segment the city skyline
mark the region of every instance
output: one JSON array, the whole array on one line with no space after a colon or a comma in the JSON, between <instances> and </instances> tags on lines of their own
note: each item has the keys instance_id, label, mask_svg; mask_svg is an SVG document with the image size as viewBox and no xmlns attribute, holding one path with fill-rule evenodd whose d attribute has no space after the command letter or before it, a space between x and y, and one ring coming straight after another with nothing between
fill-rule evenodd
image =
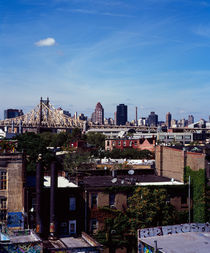
<instances>
[{"instance_id":1,"label":"city skyline","mask_svg":"<svg viewBox=\"0 0 210 253\"><path fill-rule=\"evenodd\" d=\"M77 0L42 0L30 1L22 0L4 1L0 0L1 18L0 57L0 118L3 119L3 109L14 108L23 109L25 114L38 104L40 96L45 97L49 96L54 106L69 110L72 114L76 111L90 116L96 103L100 101L104 108L105 117L112 117L117 104L123 103L128 105L128 120L135 119L135 107L138 106L138 117L147 116L153 111L158 114L160 120L164 120L168 111L172 113L172 118L179 119L194 115L195 121L201 118L208 119L210 108L208 101L210 90L209 80L210 75L208 59L210 55L209 39L210 35L209 23L210 5L207 1L200 1L182 0L180 5L180 0L145 0L141 1L133 0L129 1Z\"/></svg>"},{"instance_id":2,"label":"city skyline","mask_svg":"<svg viewBox=\"0 0 210 253\"><path fill-rule=\"evenodd\" d=\"M117 112L119 107L122 106L126 107L126 115L127 121L125 121L124 121L123 125L128 121L129 122L136 122L136 118L129 119L128 111L129 107L126 105L122 104L116 105L115 110L110 117L108 114L107 116L102 105L99 101L95 107L95 108L94 112L90 113L91 114L86 115L82 112L75 112L66 110L66 108L62 108L54 105L51 103L52 106L56 109L65 111L68 116L73 118L78 117L82 117L80 116L87 118L82 120L88 120L97 123L101 124L103 120L108 119L112 119L114 123L117 119ZM195 122L194 117L194 115L185 115L185 116L181 118L177 118L173 117L173 113L168 112L165 114L165 118L159 118L158 120L159 114L154 111L150 111L147 115L145 113L141 115L139 115L138 111L138 107L135 106L135 117L137 117L137 120L145 119L149 122L155 125L165 122L168 127L172 124L172 120L173 121L181 122L183 120L189 124L191 124ZM22 116L23 115L29 113L29 111L24 112L21 108L8 108L3 111L4 116L1 120L13 117L7 117L5 118L5 115L9 113L9 111L15 111L15 113L20 112ZM203 120L207 122L210 122L210 115L206 118L199 118L197 121ZM49 97L47 97L47 100L49 100ZM117 126L120 123L118 122ZM41 99L43 99L42 96ZM30 108L33 109L35 108Z\"/></svg>"}]
</instances>

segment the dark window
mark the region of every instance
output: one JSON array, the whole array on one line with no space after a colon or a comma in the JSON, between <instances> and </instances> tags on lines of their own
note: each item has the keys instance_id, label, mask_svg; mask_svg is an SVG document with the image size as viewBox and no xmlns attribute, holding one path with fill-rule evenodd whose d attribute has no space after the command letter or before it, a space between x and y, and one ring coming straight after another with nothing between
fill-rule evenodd
<instances>
[{"instance_id":1,"label":"dark window","mask_svg":"<svg viewBox=\"0 0 210 253\"><path fill-rule=\"evenodd\" d=\"M5 190L6 189L7 179L7 175L6 171L0 171L0 190Z\"/></svg>"},{"instance_id":2,"label":"dark window","mask_svg":"<svg viewBox=\"0 0 210 253\"><path fill-rule=\"evenodd\" d=\"M183 194L181 197L181 203L182 205L187 204L187 194Z\"/></svg>"},{"instance_id":3,"label":"dark window","mask_svg":"<svg viewBox=\"0 0 210 253\"><path fill-rule=\"evenodd\" d=\"M91 234L94 234L96 231L98 227L98 223L97 219L94 218L90 220L90 230Z\"/></svg>"},{"instance_id":4,"label":"dark window","mask_svg":"<svg viewBox=\"0 0 210 253\"><path fill-rule=\"evenodd\" d=\"M75 211L76 209L76 198L74 197L70 197L69 200L69 210L71 211Z\"/></svg>"},{"instance_id":5,"label":"dark window","mask_svg":"<svg viewBox=\"0 0 210 253\"><path fill-rule=\"evenodd\" d=\"M110 193L109 196L109 204L110 206L114 206L115 204L115 194L114 193Z\"/></svg>"},{"instance_id":6,"label":"dark window","mask_svg":"<svg viewBox=\"0 0 210 253\"><path fill-rule=\"evenodd\" d=\"M0 221L6 221L7 209L7 203L6 198L0 198Z\"/></svg>"},{"instance_id":7,"label":"dark window","mask_svg":"<svg viewBox=\"0 0 210 253\"><path fill-rule=\"evenodd\" d=\"M92 193L91 196L91 208L96 208L97 206L97 193Z\"/></svg>"}]
</instances>

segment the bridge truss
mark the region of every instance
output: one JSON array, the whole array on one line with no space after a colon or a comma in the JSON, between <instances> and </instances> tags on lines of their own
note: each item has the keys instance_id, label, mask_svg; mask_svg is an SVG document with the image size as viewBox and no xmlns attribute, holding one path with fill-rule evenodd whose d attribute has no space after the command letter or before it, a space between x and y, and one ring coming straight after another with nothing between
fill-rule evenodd
<instances>
[{"instance_id":1,"label":"bridge truss","mask_svg":"<svg viewBox=\"0 0 210 253\"><path fill-rule=\"evenodd\" d=\"M2 120L0 122L0 126L3 127L9 127L13 128L13 129L18 127L25 128L50 128L63 129L79 127L77 128L83 128L84 122L84 121L70 117L62 113L62 111L58 109L55 109L51 103L50 105L49 99L45 100L44 101L41 97L40 103L32 110L26 114L18 117Z\"/></svg>"}]
</instances>

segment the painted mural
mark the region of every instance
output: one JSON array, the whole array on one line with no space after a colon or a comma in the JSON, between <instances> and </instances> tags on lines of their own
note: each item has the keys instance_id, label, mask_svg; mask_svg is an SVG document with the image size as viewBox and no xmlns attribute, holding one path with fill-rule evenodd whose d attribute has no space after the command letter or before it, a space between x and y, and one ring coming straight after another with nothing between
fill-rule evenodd
<instances>
[{"instance_id":1,"label":"painted mural","mask_svg":"<svg viewBox=\"0 0 210 253\"><path fill-rule=\"evenodd\" d=\"M2 246L3 248L3 252L5 253L9 253L7 252L12 253L43 253L43 249L41 244L28 243L26 244L11 244Z\"/></svg>"},{"instance_id":2,"label":"painted mural","mask_svg":"<svg viewBox=\"0 0 210 253\"><path fill-rule=\"evenodd\" d=\"M23 227L24 223L23 224L24 220L23 215L21 212L8 212L7 226L10 228L13 227L11 228L19 227Z\"/></svg>"}]
</instances>

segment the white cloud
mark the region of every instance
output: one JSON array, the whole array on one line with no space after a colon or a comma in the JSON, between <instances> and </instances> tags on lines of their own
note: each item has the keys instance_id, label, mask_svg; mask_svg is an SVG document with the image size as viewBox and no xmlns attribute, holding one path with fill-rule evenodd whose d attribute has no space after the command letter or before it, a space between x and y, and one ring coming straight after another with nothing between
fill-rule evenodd
<instances>
[{"instance_id":1,"label":"white cloud","mask_svg":"<svg viewBox=\"0 0 210 253\"><path fill-rule=\"evenodd\" d=\"M51 46L55 45L55 39L53 38L48 38L41 40L35 43L35 45L39 47L46 46Z\"/></svg>"}]
</instances>

